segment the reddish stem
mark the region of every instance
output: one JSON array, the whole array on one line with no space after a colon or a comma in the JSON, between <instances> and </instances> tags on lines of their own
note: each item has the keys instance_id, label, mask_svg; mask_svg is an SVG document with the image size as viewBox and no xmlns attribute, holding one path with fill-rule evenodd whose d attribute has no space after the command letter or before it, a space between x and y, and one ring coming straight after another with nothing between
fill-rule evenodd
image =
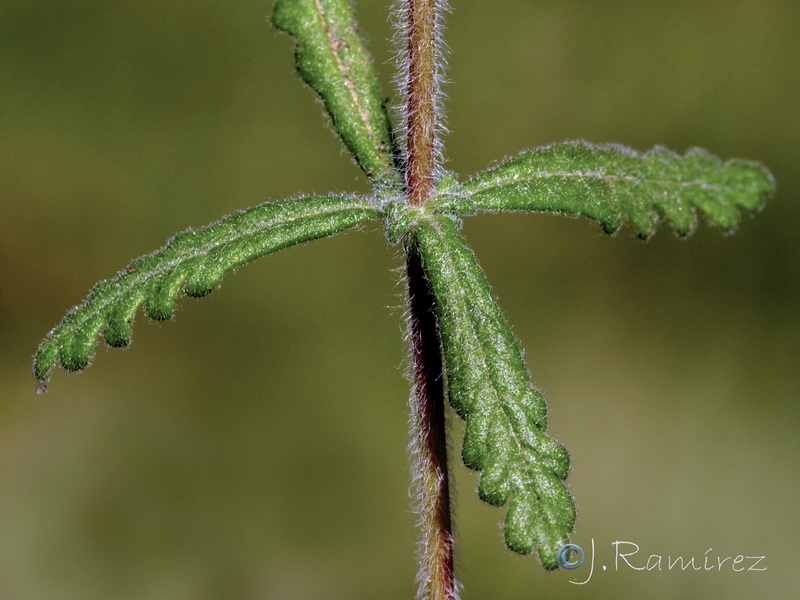
<instances>
[{"instance_id":1,"label":"reddish stem","mask_svg":"<svg viewBox=\"0 0 800 600\"><path fill-rule=\"evenodd\" d=\"M436 133L436 104L438 92L436 57L437 52L436 41L436 13L435 0L407 0L407 38L406 113L406 148L407 156L406 185L409 201L412 205L421 206L435 194L437 138Z\"/></svg>"},{"instance_id":2,"label":"reddish stem","mask_svg":"<svg viewBox=\"0 0 800 600\"><path fill-rule=\"evenodd\" d=\"M414 482L416 487L420 534L418 553L419 566L418 597L430 600L457 600L457 584L454 573L453 554L454 544L452 530L445 420L443 368L435 299L425 274L423 262L416 244L412 239L406 247L407 280L410 310L409 326L411 338L414 382L411 399L412 440L415 463ZM406 177L405 182L407 202L413 206L422 206L435 195L437 170L437 99L439 92L437 77L437 0L406 0L406 33L407 37L405 90L406 106Z\"/></svg>"},{"instance_id":3,"label":"reddish stem","mask_svg":"<svg viewBox=\"0 0 800 600\"><path fill-rule=\"evenodd\" d=\"M415 245L410 245L407 249L407 278L410 308L410 321L414 382L411 400L415 461L415 474L420 532L418 555L420 564L419 585L419 597L431 600L457 600L457 585L454 572L453 559L454 542L452 531L444 404L443 369L434 297L425 275L421 258Z\"/></svg>"}]
</instances>

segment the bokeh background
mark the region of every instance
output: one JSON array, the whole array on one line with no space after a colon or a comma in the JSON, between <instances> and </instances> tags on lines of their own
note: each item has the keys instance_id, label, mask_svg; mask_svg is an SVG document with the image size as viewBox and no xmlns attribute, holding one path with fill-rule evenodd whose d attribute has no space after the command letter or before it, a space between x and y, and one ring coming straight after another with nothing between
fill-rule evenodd
<instances>
[{"instance_id":1,"label":"bokeh background","mask_svg":"<svg viewBox=\"0 0 800 600\"><path fill-rule=\"evenodd\" d=\"M414 592L414 516L409 512L401 260L377 226L283 252L244 268L204 301L183 298L173 321L156 325L140 317L132 348L123 352L99 347L94 366L81 376L56 371L47 394L37 397L28 364L39 340L91 286L189 226L199 227L237 209L301 193L367 192L367 185L321 117L321 108L292 72L291 41L268 26L269 1L128 2L16 0L0 7L0 600L198 600L411 598ZM800 4L781 0L649 1L454 2L447 33L451 54L446 146L450 169L468 175L522 149L565 139L620 142L643 151L659 143L681 152L697 144L720 156L756 159L772 168L780 191L764 212L727 237L703 224L689 241L678 240L666 226L646 244L625 230L612 239L587 221L533 215L486 215L468 218L465 229L526 352L535 381L549 397L553 432L573 453L570 484L580 507L574 542L597 550L594 577L581 587L589 568L546 575L533 557L514 557L503 545L499 523L505 513L477 501L474 475L456 465L459 562L466 598L789 598L797 591L798 389L800 170ZM641 549L631 562L640 567L650 554L719 557L765 554L765 572L641 572L613 562L613 541L635 541ZM393 62L386 2L360 2L360 17L390 97ZM453 448L458 453L461 429L455 423Z\"/></svg>"}]
</instances>

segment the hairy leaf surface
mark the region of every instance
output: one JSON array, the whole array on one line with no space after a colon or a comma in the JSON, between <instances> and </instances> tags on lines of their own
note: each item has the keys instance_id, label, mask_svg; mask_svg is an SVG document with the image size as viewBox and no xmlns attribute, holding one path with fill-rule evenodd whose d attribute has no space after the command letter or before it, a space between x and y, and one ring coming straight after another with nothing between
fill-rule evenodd
<instances>
[{"instance_id":1,"label":"hairy leaf surface","mask_svg":"<svg viewBox=\"0 0 800 600\"><path fill-rule=\"evenodd\" d=\"M684 236L692 232L697 222L696 209L702 211L712 223L726 231L733 231L740 218L740 209L753 212L761 208L774 189L774 182L769 172L758 164L739 160L724 162L702 149L694 148L681 156L659 146L642 155L620 145L592 145L581 141L541 147L521 154L492 169L471 178L459 190L470 195L476 207L488 210L516 210L558 212L589 217L600 222L606 231L614 233L627 219L643 238L653 233L660 214L672 221L678 234Z\"/></svg>"},{"instance_id":2,"label":"hairy leaf surface","mask_svg":"<svg viewBox=\"0 0 800 600\"><path fill-rule=\"evenodd\" d=\"M111 346L123 347L130 343L132 322L139 307L145 303L145 313L152 319L163 320L171 317L177 295L182 288L188 296L201 297L211 292L232 269L265 255L296 244L328 236L353 227L379 213L368 201L349 197L309 197L265 204L231 215L201 229L186 231L174 237L160 250L135 260L113 278L99 282L91 291L84 303L71 311L40 345L34 361L34 375L45 383L58 360L67 371L81 370L90 363L100 331Z\"/></svg>"},{"instance_id":3,"label":"hairy leaf surface","mask_svg":"<svg viewBox=\"0 0 800 600\"><path fill-rule=\"evenodd\" d=\"M537 545L542 564L549 569L557 568L556 554L559 547L568 542L568 534L573 528L576 513L572 497L563 482L569 471L569 456L564 447L545 434L547 423L547 408L543 396L532 384L518 344L491 293L483 273L452 220L444 216L419 221L415 234L426 272L435 296L446 371L447 394L454 409L467 422L462 451L464 462L471 469L482 471L478 491L481 499L499 507L510 501L505 523L505 540L510 549L527 555Z\"/></svg>"},{"instance_id":4,"label":"hairy leaf surface","mask_svg":"<svg viewBox=\"0 0 800 600\"><path fill-rule=\"evenodd\" d=\"M401 180L393 165L392 152L393 143L388 115L381 96L380 87L371 57L359 35L351 0L278 0L275 6L273 21L275 26L297 39L296 64L301 76L320 96L333 121L334 127L364 172L374 181L385 184L397 184Z\"/></svg>"}]
</instances>

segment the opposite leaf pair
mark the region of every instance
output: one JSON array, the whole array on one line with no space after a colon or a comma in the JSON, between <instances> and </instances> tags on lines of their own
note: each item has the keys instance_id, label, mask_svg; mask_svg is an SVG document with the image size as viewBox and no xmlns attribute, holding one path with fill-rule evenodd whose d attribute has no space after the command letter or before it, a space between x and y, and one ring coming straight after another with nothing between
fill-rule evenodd
<instances>
[{"instance_id":1,"label":"opposite leaf pair","mask_svg":"<svg viewBox=\"0 0 800 600\"><path fill-rule=\"evenodd\" d=\"M698 209L725 232L734 229L742 210L757 211L774 188L770 174L757 164L741 161L723 162L702 150L694 149L682 157L659 147L643 155L618 145L596 146L581 142L552 145L525 152L460 184L454 175L440 176L434 196L421 206L411 205L405 182L405 158L401 158L380 93L372 62L359 36L349 0L280 0L275 7L275 24L298 39L297 66L304 79L320 95L339 135L375 188L374 196L306 197L265 204L234 214L202 229L187 231L171 239L164 248L132 262L115 277L98 283L81 306L74 308L38 347L33 370L43 389L56 363L73 372L88 366L100 333L112 347L130 344L132 323L140 306L153 319L170 319L178 293L201 297L211 292L231 269L286 247L343 232L371 219L383 219L390 242L404 244L407 255L419 254L434 299L448 400L467 426L462 453L466 466L482 472L478 489L481 499L498 506L510 503L504 532L509 548L525 554L537 547L544 567L557 568L557 554L575 523L575 505L563 481L569 472L569 456L563 447L546 435L547 408L542 394L533 386L517 342L492 295L482 270L458 231L461 217L481 211L520 210L585 216L598 221L607 232L614 232L627 220L643 238L652 234L660 217L672 221L679 236L689 234L696 226Z\"/></svg>"}]
</instances>

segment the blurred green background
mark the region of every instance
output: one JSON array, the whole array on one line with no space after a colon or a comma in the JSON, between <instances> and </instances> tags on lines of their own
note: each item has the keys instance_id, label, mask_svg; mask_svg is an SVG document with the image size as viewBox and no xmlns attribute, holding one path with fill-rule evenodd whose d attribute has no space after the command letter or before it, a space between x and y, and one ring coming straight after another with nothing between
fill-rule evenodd
<instances>
[{"instance_id":1,"label":"blurred green background","mask_svg":"<svg viewBox=\"0 0 800 600\"><path fill-rule=\"evenodd\" d=\"M125 2L16 0L0 8L0 600L191 599L406 599L414 596L414 516L409 512L401 259L376 226L287 251L242 269L206 300L182 299L175 321L156 325L141 317L129 351L98 349L95 365L80 377L56 371L47 394L37 397L28 364L39 340L91 286L189 226L201 226L237 209L302 193L369 190L321 116L321 109L293 72L290 40L269 27L270 1ZM546 575L533 557L516 557L504 548L499 524L504 513L476 500L474 475L456 466L459 561L466 598L789 598L797 590L798 399L800 119L800 4L782 1L555 1L453 2L447 33L451 56L446 145L450 169L469 174L524 148L567 139L619 142L643 150L660 143L681 152L697 144L720 156L756 159L772 168L780 191L764 212L729 237L702 225L689 241L678 241L667 226L646 244L626 230L611 239L590 222L548 216L488 215L469 218L464 226L551 405L552 431L574 455L570 484L580 507L574 542L597 547L595 574L583 587L589 568ZM651 554L694 556L766 555L766 572L641 572L612 564L615 539L639 543L638 566ZM358 10L390 96L393 63L386 2L361 2ZM461 447L457 423L453 451Z\"/></svg>"}]
</instances>

